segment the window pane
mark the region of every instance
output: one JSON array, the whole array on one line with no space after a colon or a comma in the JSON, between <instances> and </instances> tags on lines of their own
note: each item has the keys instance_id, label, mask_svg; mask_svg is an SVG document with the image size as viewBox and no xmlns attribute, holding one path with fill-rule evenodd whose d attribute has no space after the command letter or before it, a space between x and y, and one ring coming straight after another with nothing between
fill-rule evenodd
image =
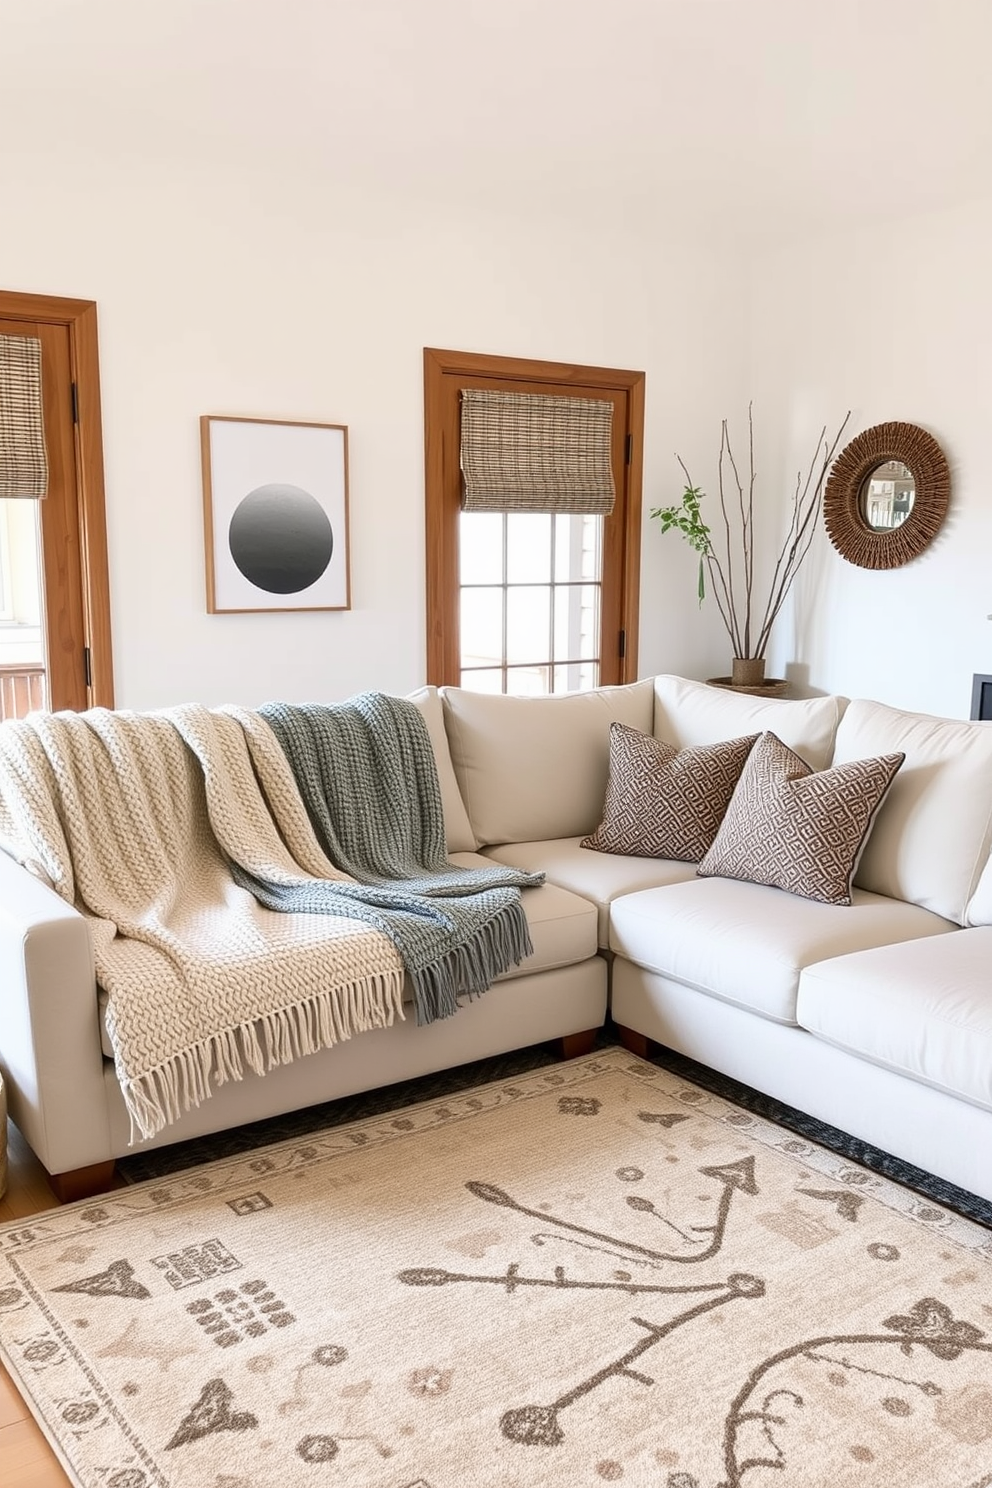
<instances>
[{"instance_id":1,"label":"window pane","mask_svg":"<svg viewBox=\"0 0 992 1488\"><path fill-rule=\"evenodd\" d=\"M459 518L459 541L460 583L465 584L498 584L503 582L503 516L499 513L462 513Z\"/></svg>"},{"instance_id":2,"label":"window pane","mask_svg":"<svg viewBox=\"0 0 992 1488\"><path fill-rule=\"evenodd\" d=\"M558 665L553 668L554 676L554 693L560 693L589 689L599 686L599 663L591 661L572 665Z\"/></svg>"},{"instance_id":3,"label":"window pane","mask_svg":"<svg viewBox=\"0 0 992 1488\"><path fill-rule=\"evenodd\" d=\"M503 642L503 590L498 587L461 590L461 663L463 667L492 665L502 662Z\"/></svg>"},{"instance_id":4,"label":"window pane","mask_svg":"<svg viewBox=\"0 0 992 1488\"><path fill-rule=\"evenodd\" d=\"M550 622L551 586L535 586L507 589L507 627L506 658L509 663L542 662L550 658L551 635Z\"/></svg>"},{"instance_id":5,"label":"window pane","mask_svg":"<svg viewBox=\"0 0 992 1488\"><path fill-rule=\"evenodd\" d=\"M602 572L602 551L603 517L583 518L582 543L582 578L600 580Z\"/></svg>"},{"instance_id":6,"label":"window pane","mask_svg":"<svg viewBox=\"0 0 992 1488\"><path fill-rule=\"evenodd\" d=\"M507 582L512 583L546 583L550 576L551 530L552 517L546 513L512 513L507 516Z\"/></svg>"},{"instance_id":7,"label":"window pane","mask_svg":"<svg viewBox=\"0 0 992 1488\"><path fill-rule=\"evenodd\" d=\"M460 685L466 689L489 693L503 693L503 671L499 668L492 669L464 670L461 674Z\"/></svg>"},{"instance_id":8,"label":"window pane","mask_svg":"<svg viewBox=\"0 0 992 1488\"><path fill-rule=\"evenodd\" d=\"M558 586L555 591L555 617L554 660L596 659L599 634L599 608L600 588L596 585Z\"/></svg>"},{"instance_id":9,"label":"window pane","mask_svg":"<svg viewBox=\"0 0 992 1488\"><path fill-rule=\"evenodd\" d=\"M598 581L602 578L600 558L603 518L599 516L574 514L555 516L555 545L554 578L559 582L582 579Z\"/></svg>"},{"instance_id":10,"label":"window pane","mask_svg":"<svg viewBox=\"0 0 992 1488\"><path fill-rule=\"evenodd\" d=\"M549 675L551 668L544 666L520 667L508 669L507 676L507 691L514 694L531 696L546 695L549 690Z\"/></svg>"},{"instance_id":11,"label":"window pane","mask_svg":"<svg viewBox=\"0 0 992 1488\"><path fill-rule=\"evenodd\" d=\"M44 645L40 530L40 501L8 498L0 500L0 718L21 718L31 711L49 707Z\"/></svg>"}]
</instances>

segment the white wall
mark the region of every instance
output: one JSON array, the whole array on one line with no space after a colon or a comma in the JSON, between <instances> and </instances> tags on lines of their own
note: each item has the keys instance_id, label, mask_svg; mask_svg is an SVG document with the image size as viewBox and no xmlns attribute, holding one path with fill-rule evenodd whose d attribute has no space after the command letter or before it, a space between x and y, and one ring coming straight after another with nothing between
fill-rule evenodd
<instances>
[{"instance_id":1,"label":"white wall","mask_svg":"<svg viewBox=\"0 0 992 1488\"><path fill-rule=\"evenodd\" d=\"M745 280L728 256L680 241L681 224L660 219L653 241L630 235L604 205L576 220L516 215L513 202L444 216L421 198L386 197L296 171L292 160L228 164L167 123L176 101L162 99L162 110L146 109L131 132L57 153L25 144L0 158L0 200L18 201L18 232L0 236L0 288L92 298L98 301L117 705L139 709L193 700L338 699L368 686L403 692L423 682L425 669L422 349L425 345L643 369L648 374L641 668L706 675L727 655L712 614L695 613L691 556L648 521L647 510L681 489L673 450L689 455L711 441L714 423L740 396L744 352ZM349 426L352 605L349 613L206 615L198 419L204 413L321 420ZM344 140L352 179L361 139Z\"/></svg>"},{"instance_id":2,"label":"white wall","mask_svg":"<svg viewBox=\"0 0 992 1488\"><path fill-rule=\"evenodd\" d=\"M756 260L753 282L750 379L757 407L774 410L778 427L763 449L770 489L787 490L819 424L835 425L849 407L853 414L844 440L875 424L895 420L918 424L936 437L950 464L952 487L949 516L930 549L904 568L880 572L858 569L840 557L822 530L795 589L795 603L774 634L769 671L792 671L812 689L879 698L894 705L956 717L968 717L973 673L992 671L992 458L992 276L989 272L992 208L991 199L927 216L895 218L885 226L787 245Z\"/></svg>"}]
</instances>

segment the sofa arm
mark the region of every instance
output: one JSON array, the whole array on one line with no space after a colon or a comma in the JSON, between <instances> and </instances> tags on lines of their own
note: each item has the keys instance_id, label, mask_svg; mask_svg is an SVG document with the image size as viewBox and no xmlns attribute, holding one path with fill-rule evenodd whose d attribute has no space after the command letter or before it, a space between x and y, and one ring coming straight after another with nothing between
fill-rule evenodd
<instances>
[{"instance_id":1,"label":"sofa arm","mask_svg":"<svg viewBox=\"0 0 992 1488\"><path fill-rule=\"evenodd\" d=\"M110 1139L97 994L89 929L83 917L46 885L0 851L0 1063L6 1084L10 1115L49 1173L62 1173L104 1160L109 1155Z\"/></svg>"}]
</instances>

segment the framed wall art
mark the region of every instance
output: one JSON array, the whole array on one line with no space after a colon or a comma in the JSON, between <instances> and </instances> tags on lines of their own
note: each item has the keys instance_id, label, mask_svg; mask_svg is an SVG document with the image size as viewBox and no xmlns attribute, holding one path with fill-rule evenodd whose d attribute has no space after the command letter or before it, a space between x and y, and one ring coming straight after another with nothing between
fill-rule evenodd
<instances>
[{"instance_id":1,"label":"framed wall art","mask_svg":"<svg viewBox=\"0 0 992 1488\"><path fill-rule=\"evenodd\" d=\"M992 720L992 674L973 674L973 681L971 711L970 716L971 720Z\"/></svg>"},{"instance_id":2,"label":"framed wall art","mask_svg":"<svg viewBox=\"0 0 992 1488\"><path fill-rule=\"evenodd\" d=\"M350 609L347 430L343 425L206 415L200 418L208 614Z\"/></svg>"}]
</instances>

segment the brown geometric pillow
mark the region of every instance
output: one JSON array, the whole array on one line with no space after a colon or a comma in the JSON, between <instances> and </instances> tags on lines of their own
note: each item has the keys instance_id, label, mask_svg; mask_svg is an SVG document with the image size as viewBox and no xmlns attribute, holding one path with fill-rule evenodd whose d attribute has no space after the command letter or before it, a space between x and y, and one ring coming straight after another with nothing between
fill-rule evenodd
<instances>
[{"instance_id":1,"label":"brown geometric pillow","mask_svg":"<svg viewBox=\"0 0 992 1488\"><path fill-rule=\"evenodd\" d=\"M610 770L602 824L579 845L601 852L699 862L714 839L750 751L759 735L681 749L614 721L610 734Z\"/></svg>"},{"instance_id":2,"label":"brown geometric pillow","mask_svg":"<svg viewBox=\"0 0 992 1488\"><path fill-rule=\"evenodd\" d=\"M882 801L906 755L898 753L854 761L816 772L772 733L766 731L752 749L714 842L696 870L699 876L719 876L773 886L809 899L842 906L851 904L851 883L865 842Z\"/></svg>"}]
</instances>

